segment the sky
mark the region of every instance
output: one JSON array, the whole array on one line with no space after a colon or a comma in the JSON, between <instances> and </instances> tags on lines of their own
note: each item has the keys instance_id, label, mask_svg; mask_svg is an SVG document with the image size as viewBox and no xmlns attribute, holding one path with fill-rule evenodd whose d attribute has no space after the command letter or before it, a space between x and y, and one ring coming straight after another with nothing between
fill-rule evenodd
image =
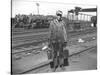
<instances>
[{"instance_id":1,"label":"sky","mask_svg":"<svg viewBox=\"0 0 100 75\"><path fill-rule=\"evenodd\" d=\"M39 3L39 14L44 15L55 15L55 14L57 10L61 10L65 16L66 14L67 16L67 11L71 9L74 9L75 5L76 6L83 8L96 8L96 6L94 5L89 5L75 4L68 4L67 2L63 3L65 2L60 3L56 2L49 2L41 0L39 1L34 0L36 1L32 0L12 0L12 17L13 17L17 14L24 14L28 15L32 13L33 14L38 14L36 3ZM84 12L84 14L95 15L97 14L94 12L87 12L89 13L85 12L87 13Z\"/></svg>"}]
</instances>

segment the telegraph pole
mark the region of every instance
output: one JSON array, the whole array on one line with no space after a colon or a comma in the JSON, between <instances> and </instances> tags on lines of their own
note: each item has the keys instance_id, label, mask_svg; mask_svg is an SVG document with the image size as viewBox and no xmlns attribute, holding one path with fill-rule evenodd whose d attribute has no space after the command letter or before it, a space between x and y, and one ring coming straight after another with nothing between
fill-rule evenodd
<instances>
[{"instance_id":1,"label":"telegraph pole","mask_svg":"<svg viewBox=\"0 0 100 75\"><path fill-rule=\"evenodd\" d=\"M39 16L39 3L36 3L37 7L37 12Z\"/></svg>"}]
</instances>

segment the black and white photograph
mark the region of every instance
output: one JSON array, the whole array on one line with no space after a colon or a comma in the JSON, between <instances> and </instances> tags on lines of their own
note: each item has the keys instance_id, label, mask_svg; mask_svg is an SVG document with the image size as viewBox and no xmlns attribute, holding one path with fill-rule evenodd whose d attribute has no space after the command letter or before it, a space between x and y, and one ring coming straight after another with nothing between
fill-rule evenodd
<instances>
[{"instance_id":1,"label":"black and white photograph","mask_svg":"<svg viewBox=\"0 0 100 75\"><path fill-rule=\"evenodd\" d=\"M92 70L97 70L97 26L98 28L97 19L97 15L98 17L97 11L98 7L97 5L87 4L79 4L59 2L53 2L38 0L11 0L11 75L28 74L46 73L63 72L83 71Z\"/></svg>"}]
</instances>

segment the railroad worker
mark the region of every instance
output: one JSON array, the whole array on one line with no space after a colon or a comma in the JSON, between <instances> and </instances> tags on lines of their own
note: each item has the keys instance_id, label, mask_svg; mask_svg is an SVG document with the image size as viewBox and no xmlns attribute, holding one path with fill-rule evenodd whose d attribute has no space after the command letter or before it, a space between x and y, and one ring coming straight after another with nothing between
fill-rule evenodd
<instances>
[{"instance_id":1,"label":"railroad worker","mask_svg":"<svg viewBox=\"0 0 100 75\"><path fill-rule=\"evenodd\" d=\"M56 71L57 67L61 66L59 67L64 70L64 57L63 52L64 44L68 43L67 42L67 34L65 26L66 25L63 19L62 18L62 13L63 15L62 11L58 10L56 13L57 18L52 21L51 20L50 26L49 30L50 28L50 36L49 40L50 46L51 47L53 52L52 51L53 57L53 69L51 70Z\"/></svg>"}]
</instances>

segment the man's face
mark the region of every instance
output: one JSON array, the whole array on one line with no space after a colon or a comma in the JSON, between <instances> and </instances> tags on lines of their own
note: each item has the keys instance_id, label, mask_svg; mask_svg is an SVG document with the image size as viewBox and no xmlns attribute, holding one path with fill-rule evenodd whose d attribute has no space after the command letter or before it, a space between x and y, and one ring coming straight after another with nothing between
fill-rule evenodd
<instances>
[{"instance_id":1,"label":"man's face","mask_svg":"<svg viewBox=\"0 0 100 75\"><path fill-rule=\"evenodd\" d=\"M57 19L60 20L61 20L62 15L61 14L57 14Z\"/></svg>"}]
</instances>

